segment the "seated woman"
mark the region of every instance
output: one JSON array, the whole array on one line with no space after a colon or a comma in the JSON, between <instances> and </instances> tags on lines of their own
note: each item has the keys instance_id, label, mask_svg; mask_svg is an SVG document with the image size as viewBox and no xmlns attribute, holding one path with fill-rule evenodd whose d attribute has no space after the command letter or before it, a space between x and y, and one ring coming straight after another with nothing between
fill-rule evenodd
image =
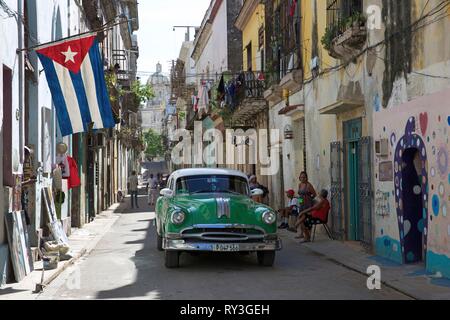
<instances>
[{"instance_id":1,"label":"seated woman","mask_svg":"<svg viewBox=\"0 0 450 320\"><path fill-rule=\"evenodd\" d=\"M330 204L327 198L328 196L328 190L321 190L319 197L319 201L312 207L300 213L299 218L296 224L297 231L299 226L303 232L305 236L304 242L310 242L311 238L311 230L313 225L327 222L327 218L330 208ZM300 239L301 237L300 235L295 238Z\"/></svg>"}]
</instances>

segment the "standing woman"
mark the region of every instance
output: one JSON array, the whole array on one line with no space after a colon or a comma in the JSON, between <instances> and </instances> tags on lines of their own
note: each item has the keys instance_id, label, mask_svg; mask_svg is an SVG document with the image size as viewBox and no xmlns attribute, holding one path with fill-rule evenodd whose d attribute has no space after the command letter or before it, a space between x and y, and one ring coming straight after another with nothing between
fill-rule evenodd
<instances>
[{"instance_id":1,"label":"standing woman","mask_svg":"<svg viewBox=\"0 0 450 320\"><path fill-rule=\"evenodd\" d=\"M308 176L307 174L304 170L300 175L299 180L300 178L299 191L298 190L299 198L299 212L302 212L312 207L313 205L313 200L316 198L317 194L314 188L310 182L308 180ZM299 234L299 238L303 237ZM296 231L298 230L294 230L292 231Z\"/></svg>"}]
</instances>

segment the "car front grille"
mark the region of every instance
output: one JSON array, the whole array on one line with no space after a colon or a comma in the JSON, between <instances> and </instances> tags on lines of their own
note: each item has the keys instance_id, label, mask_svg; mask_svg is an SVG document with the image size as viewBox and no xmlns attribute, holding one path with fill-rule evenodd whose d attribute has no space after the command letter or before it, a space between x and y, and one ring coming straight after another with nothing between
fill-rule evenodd
<instances>
[{"instance_id":1,"label":"car front grille","mask_svg":"<svg viewBox=\"0 0 450 320\"><path fill-rule=\"evenodd\" d=\"M189 229L182 232L182 238L188 240L198 240L216 242L251 242L260 241L264 240L264 236L265 236L263 231L251 228L225 228L221 229L209 228L195 228L193 229Z\"/></svg>"}]
</instances>

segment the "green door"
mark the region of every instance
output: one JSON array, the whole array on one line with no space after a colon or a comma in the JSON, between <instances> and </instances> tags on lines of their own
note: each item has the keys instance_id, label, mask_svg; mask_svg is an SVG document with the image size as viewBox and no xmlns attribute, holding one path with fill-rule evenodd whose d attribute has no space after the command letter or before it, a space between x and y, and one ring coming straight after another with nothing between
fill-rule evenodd
<instances>
[{"instance_id":1,"label":"green door","mask_svg":"<svg viewBox=\"0 0 450 320\"><path fill-rule=\"evenodd\" d=\"M356 241L360 241L359 226L359 194L358 190L359 160L359 152L358 147L362 134L362 119L354 119L344 123L344 135L346 150L346 163L345 165L347 174L346 175L346 187L344 192L346 199L347 208L348 234L348 240Z\"/></svg>"}]
</instances>

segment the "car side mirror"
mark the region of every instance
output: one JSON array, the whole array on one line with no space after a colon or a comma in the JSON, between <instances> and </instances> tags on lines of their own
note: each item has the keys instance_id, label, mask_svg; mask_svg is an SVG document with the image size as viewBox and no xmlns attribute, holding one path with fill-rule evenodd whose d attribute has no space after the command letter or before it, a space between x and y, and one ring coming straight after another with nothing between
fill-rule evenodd
<instances>
[{"instance_id":1,"label":"car side mirror","mask_svg":"<svg viewBox=\"0 0 450 320\"><path fill-rule=\"evenodd\" d=\"M173 195L173 191L171 189L167 188L164 189L163 188L160 192L160 195L164 197L172 197Z\"/></svg>"},{"instance_id":2,"label":"car side mirror","mask_svg":"<svg viewBox=\"0 0 450 320\"><path fill-rule=\"evenodd\" d=\"M261 189L257 188L252 190L251 189L251 194L252 198L254 196L262 196L264 195L264 191Z\"/></svg>"}]
</instances>

